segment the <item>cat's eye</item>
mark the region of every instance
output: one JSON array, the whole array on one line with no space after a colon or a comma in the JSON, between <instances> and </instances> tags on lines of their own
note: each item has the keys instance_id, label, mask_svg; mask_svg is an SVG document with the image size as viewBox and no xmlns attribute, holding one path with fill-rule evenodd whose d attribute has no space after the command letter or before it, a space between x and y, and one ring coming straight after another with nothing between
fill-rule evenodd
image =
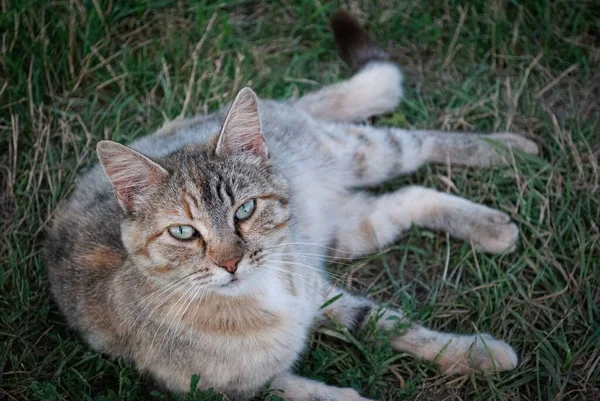
<instances>
[{"instance_id":1,"label":"cat's eye","mask_svg":"<svg viewBox=\"0 0 600 401\"><path fill-rule=\"evenodd\" d=\"M169 231L172 236L178 239L183 240L191 239L197 231L191 226L187 225L179 225L177 226L173 226L169 228Z\"/></svg>"},{"instance_id":2,"label":"cat's eye","mask_svg":"<svg viewBox=\"0 0 600 401\"><path fill-rule=\"evenodd\" d=\"M248 219L252 214L254 210L255 206L255 201L252 199L242 205L238 208L235 214L235 218L239 221L242 221Z\"/></svg>"}]
</instances>

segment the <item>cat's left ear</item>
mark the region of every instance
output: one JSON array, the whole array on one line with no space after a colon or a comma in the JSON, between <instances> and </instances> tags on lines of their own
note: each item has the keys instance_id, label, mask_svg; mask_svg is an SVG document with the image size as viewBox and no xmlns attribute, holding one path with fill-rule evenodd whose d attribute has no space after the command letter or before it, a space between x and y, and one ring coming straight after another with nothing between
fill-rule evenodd
<instances>
[{"instance_id":1,"label":"cat's left ear","mask_svg":"<svg viewBox=\"0 0 600 401\"><path fill-rule=\"evenodd\" d=\"M258 100L256 95L251 89L246 87L239 92L234 101L229 112L219 135L215 152L217 155L226 156L240 157L249 161L262 161L267 160L269 156L265 140L263 136L258 105Z\"/></svg>"}]
</instances>

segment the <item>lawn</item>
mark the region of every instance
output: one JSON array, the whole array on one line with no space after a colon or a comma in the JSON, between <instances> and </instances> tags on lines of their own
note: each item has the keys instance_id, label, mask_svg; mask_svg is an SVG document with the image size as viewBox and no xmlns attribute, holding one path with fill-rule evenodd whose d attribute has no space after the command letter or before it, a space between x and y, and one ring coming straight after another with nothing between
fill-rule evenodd
<instances>
[{"instance_id":1,"label":"lawn","mask_svg":"<svg viewBox=\"0 0 600 401\"><path fill-rule=\"evenodd\" d=\"M514 254L491 256L475 252L471 245L416 227L391 247L360 261L331 266L346 285L380 300L403 308L415 319L438 329L462 332L488 332L513 344L521 358L514 372L446 378L432 365L392 351L384 342L372 347L376 333L367 329L350 338L343 333L316 331L297 371L335 385L352 386L368 397L385 400L600 400L600 58L600 6L597 1L573 0L320 1L126 2L109 0L1 1L0 20L0 236L0 400L170 400L179 398L166 394L127 365L91 351L65 323L51 299L41 251L48 223L57 205L72 190L76 175L95 162L95 142L107 138L127 143L160 127L167 120L216 110L246 84L263 97L283 98L298 95L351 75L337 54L327 20L338 7L351 7L406 74L406 98L394 113L374 119L373 123L405 127L473 131L510 131L523 133L541 145L540 157L516 157L509 167L480 170L449 166L427 167L374 190L383 192L411 182L449 191L508 212L521 227L521 243ZM181 399L220 399L200 391Z\"/></svg>"}]
</instances>

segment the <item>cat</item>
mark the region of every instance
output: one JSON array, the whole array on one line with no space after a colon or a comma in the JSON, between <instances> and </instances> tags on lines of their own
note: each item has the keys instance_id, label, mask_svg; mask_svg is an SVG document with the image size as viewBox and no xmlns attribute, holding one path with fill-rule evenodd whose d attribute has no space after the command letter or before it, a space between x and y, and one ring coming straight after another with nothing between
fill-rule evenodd
<instances>
[{"instance_id":1,"label":"cat","mask_svg":"<svg viewBox=\"0 0 600 401\"><path fill-rule=\"evenodd\" d=\"M401 310L381 307L374 302L330 283L323 271L326 257L356 258L391 244L413 224L472 242L478 250L491 253L514 251L520 232L507 214L452 195L415 185L378 196L360 190L433 163L486 167L506 161L493 142L527 153L538 153L536 143L512 133L473 134L376 127L355 123L395 109L402 96L402 73L349 13L341 11L332 18L332 27L343 57L357 72L349 79L295 99L283 101L259 100L251 88L242 89L231 105L209 115L172 121L155 133L126 146L105 139L97 144L99 163L79 179L73 193L56 214L47 239L45 254L53 296L71 327L75 328L93 349L131 362L172 392L189 392L191 376L199 375L199 388L212 388L233 399L247 400L267 385L288 401L366 400L355 389L333 387L295 375L292 368L306 347L312 326L331 318L352 331L374 319L380 328L393 330L399 322L410 326L390 339L392 348L438 364L444 373L459 374L480 370L505 371L517 366L517 354L508 344L487 334L455 334L438 332L408 321Z\"/></svg>"}]
</instances>

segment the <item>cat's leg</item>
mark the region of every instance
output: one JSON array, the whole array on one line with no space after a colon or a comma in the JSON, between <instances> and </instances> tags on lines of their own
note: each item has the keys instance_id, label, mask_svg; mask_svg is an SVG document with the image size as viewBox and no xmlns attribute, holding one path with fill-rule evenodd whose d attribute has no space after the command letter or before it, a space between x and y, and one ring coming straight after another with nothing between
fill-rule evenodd
<instances>
[{"instance_id":1,"label":"cat's leg","mask_svg":"<svg viewBox=\"0 0 600 401\"><path fill-rule=\"evenodd\" d=\"M360 396L354 389L329 386L317 381L304 378L295 375L291 373L284 373L274 379L271 383L270 389L276 390L272 393L281 397L287 401L371 401Z\"/></svg>"},{"instance_id":2,"label":"cat's leg","mask_svg":"<svg viewBox=\"0 0 600 401\"><path fill-rule=\"evenodd\" d=\"M435 131L423 131L381 127L374 127L351 124L329 126L318 139L323 142L339 161L339 170L352 173L343 175L347 176L348 186L362 186L375 185L398 175L412 172L425 163L433 163L484 167L506 163L509 159L503 149L497 149L496 142L509 149L516 149L525 153L538 154L538 147L534 142L520 135L509 133L475 134Z\"/></svg>"},{"instance_id":3,"label":"cat's leg","mask_svg":"<svg viewBox=\"0 0 600 401\"><path fill-rule=\"evenodd\" d=\"M336 226L332 243L333 253L339 257L355 257L376 251L394 242L400 234L413 224L437 231L449 232L451 236L472 242L477 249L492 253L514 250L518 237L518 228L505 213L469 201L459 197L423 187L412 186L403 188L395 192L379 196L375 196L362 192L349 193L341 198L337 219L340 223Z\"/></svg>"},{"instance_id":4,"label":"cat's leg","mask_svg":"<svg viewBox=\"0 0 600 401\"><path fill-rule=\"evenodd\" d=\"M323 310L324 316L335 320L350 330L354 330L365 325L373 315L377 320L377 326L390 330L398 329L398 334L392 337L391 344L394 349L411 354L419 358L437 363L446 374L461 374L477 371L505 371L515 368L518 360L515 351L506 343L487 334L473 334L467 335L438 332L408 321L400 310L384 309L368 299L351 294L341 289L335 289L331 292L330 299L342 295Z\"/></svg>"},{"instance_id":5,"label":"cat's leg","mask_svg":"<svg viewBox=\"0 0 600 401\"><path fill-rule=\"evenodd\" d=\"M391 111L396 108L403 95L402 84L402 75L397 65L387 62L375 62L370 64L349 79L335 84L329 85L308 94L295 101L295 106L318 119L341 122L361 121L375 115L383 114Z\"/></svg>"}]
</instances>

